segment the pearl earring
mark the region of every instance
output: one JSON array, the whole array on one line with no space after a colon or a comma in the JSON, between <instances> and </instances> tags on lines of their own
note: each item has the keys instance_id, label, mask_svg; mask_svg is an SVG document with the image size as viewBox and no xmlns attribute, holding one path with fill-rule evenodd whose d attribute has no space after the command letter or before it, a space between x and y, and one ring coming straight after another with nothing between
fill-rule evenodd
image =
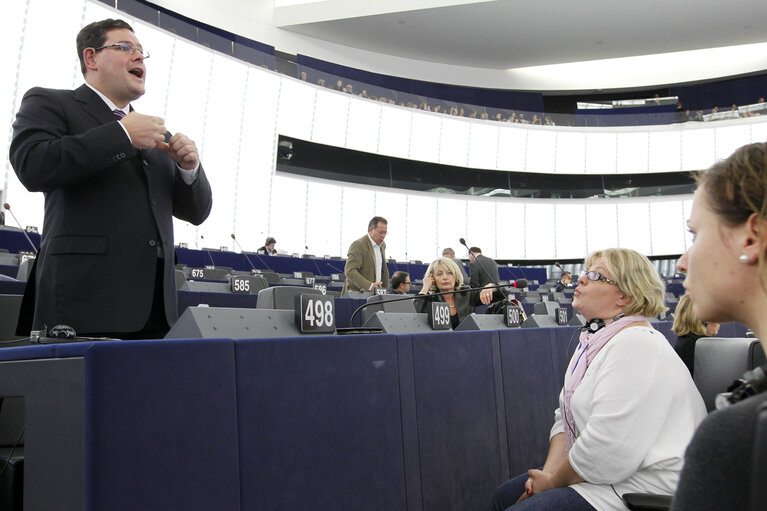
<instances>
[{"instance_id":1,"label":"pearl earring","mask_svg":"<svg viewBox=\"0 0 767 511\"><path fill-rule=\"evenodd\" d=\"M741 254L739 257L739 261L743 263L747 263L748 261L748 256L745 254Z\"/></svg>"}]
</instances>

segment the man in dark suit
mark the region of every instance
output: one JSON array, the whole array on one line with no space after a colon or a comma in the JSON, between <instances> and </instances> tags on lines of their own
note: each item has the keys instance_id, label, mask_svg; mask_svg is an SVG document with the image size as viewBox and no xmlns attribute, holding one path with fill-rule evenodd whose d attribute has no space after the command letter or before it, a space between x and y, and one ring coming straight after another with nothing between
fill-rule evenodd
<instances>
[{"instance_id":1,"label":"man in dark suit","mask_svg":"<svg viewBox=\"0 0 767 511\"><path fill-rule=\"evenodd\" d=\"M387 288L389 281L389 272L386 264L385 247L384 239L387 233L388 224L385 218L377 216L370 220L368 228L368 234L354 241L349 248L344 271L346 278L342 292L342 296L348 291L371 291L376 288Z\"/></svg>"},{"instance_id":2,"label":"man in dark suit","mask_svg":"<svg viewBox=\"0 0 767 511\"><path fill-rule=\"evenodd\" d=\"M483 287L488 284L499 284L499 276L498 265L494 260L483 255L480 247L472 247L469 249L470 269L470 285L472 288Z\"/></svg>"},{"instance_id":3,"label":"man in dark suit","mask_svg":"<svg viewBox=\"0 0 767 511\"><path fill-rule=\"evenodd\" d=\"M464 283L468 284L470 280L466 272L463 262L459 259L455 257L455 253L453 249L449 247L442 250L442 257L446 257L454 261L458 267L463 278Z\"/></svg>"},{"instance_id":4,"label":"man in dark suit","mask_svg":"<svg viewBox=\"0 0 767 511\"><path fill-rule=\"evenodd\" d=\"M405 294L409 293L412 283L410 279L409 273L402 271L396 271L391 278L391 288L393 294Z\"/></svg>"},{"instance_id":5,"label":"man in dark suit","mask_svg":"<svg viewBox=\"0 0 767 511\"><path fill-rule=\"evenodd\" d=\"M125 21L108 19L85 26L77 35L77 50L86 84L74 90L31 89L24 97L13 127L9 161L26 189L45 193L45 212L41 245L34 274L27 286L27 305L34 305L34 317L20 316L19 334L60 324L71 325L78 334L136 338L161 338L177 318L172 216L198 225L206 219L212 206L212 194L194 142L180 132L170 136L162 118L136 113L129 104L144 94L146 71L144 60L148 58L130 26Z\"/></svg>"}]
</instances>

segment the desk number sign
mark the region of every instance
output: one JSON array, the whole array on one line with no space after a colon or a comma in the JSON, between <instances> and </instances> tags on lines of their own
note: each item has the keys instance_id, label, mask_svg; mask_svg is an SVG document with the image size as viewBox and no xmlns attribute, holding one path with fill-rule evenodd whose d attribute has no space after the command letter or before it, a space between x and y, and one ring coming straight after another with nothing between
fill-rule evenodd
<instances>
[{"instance_id":1,"label":"desk number sign","mask_svg":"<svg viewBox=\"0 0 767 511\"><path fill-rule=\"evenodd\" d=\"M296 296L295 309L295 323L301 333L333 333L335 330L335 314L334 299L328 296L312 294L301 294Z\"/></svg>"},{"instance_id":2,"label":"desk number sign","mask_svg":"<svg viewBox=\"0 0 767 511\"><path fill-rule=\"evenodd\" d=\"M253 284L255 283L255 278L250 276L241 276L233 276L230 281L232 293L246 294L250 294L255 287Z\"/></svg>"},{"instance_id":3,"label":"desk number sign","mask_svg":"<svg viewBox=\"0 0 767 511\"><path fill-rule=\"evenodd\" d=\"M448 330L451 326L449 305L444 302L433 301L428 311L428 317L430 326L434 330Z\"/></svg>"},{"instance_id":4,"label":"desk number sign","mask_svg":"<svg viewBox=\"0 0 767 511\"><path fill-rule=\"evenodd\" d=\"M567 325L569 320L568 319L568 312L566 308L556 308L555 310L557 322L558 325Z\"/></svg>"},{"instance_id":5,"label":"desk number sign","mask_svg":"<svg viewBox=\"0 0 767 511\"><path fill-rule=\"evenodd\" d=\"M326 295L327 291L327 286L326 284L318 283L314 282L316 283L313 283L313 288L318 290L321 291L322 295Z\"/></svg>"},{"instance_id":6,"label":"desk number sign","mask_svg":"<svg viewBox=\"0 0 767 511\"><path fill-rule=\"evenodd\" d=\"M204 279L205 277L205 270L202 268L192 268L191 271L191 278L196 279Z\"/></svg>"},{"instance_id":7,"label":"desk number sign","mask_svg":"<svg viewBox=\"0 0 767 511\"><path fill-rule=\"evenodd\" d=\"M519 327L521 324L521 310L519 307L508 305L506 308L505 318L505 323L507 327Z\"/></svg>"}]
</instances>

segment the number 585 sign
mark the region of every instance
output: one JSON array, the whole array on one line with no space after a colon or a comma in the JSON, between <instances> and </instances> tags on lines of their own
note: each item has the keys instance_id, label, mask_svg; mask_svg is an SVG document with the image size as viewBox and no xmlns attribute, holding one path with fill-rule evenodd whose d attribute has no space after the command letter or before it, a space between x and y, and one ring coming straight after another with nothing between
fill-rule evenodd
<instances>
[{"instance_id":1,"label":"number 585 sign","mask_svg":"<svg viewBox=\"0 0 767 511\"><path fill-rule=\"evenodd\" d=\"M316 294L301 294L296 296L295 311L295 323L301 333L333 333L335 330L335 314L334 301L333 297Z\"/></svg>"}]
</instances>

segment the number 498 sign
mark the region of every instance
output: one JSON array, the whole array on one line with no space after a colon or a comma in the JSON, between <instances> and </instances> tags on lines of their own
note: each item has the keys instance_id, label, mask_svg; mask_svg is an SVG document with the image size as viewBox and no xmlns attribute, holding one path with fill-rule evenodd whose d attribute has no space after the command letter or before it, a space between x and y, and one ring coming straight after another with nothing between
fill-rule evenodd
<instances>
[{"instance_id":1,"label":"number 498 sign","mask_svg":"<svg viewBox=\"0 0 767 511\"><path fill-rule=\"evenodd\" d=\"M296 325L301 333L331 333L335 332L335 310L333 297L311 294L301 294L296 296L295 311L295 319Z\"/></svg>"}]
</instances>

